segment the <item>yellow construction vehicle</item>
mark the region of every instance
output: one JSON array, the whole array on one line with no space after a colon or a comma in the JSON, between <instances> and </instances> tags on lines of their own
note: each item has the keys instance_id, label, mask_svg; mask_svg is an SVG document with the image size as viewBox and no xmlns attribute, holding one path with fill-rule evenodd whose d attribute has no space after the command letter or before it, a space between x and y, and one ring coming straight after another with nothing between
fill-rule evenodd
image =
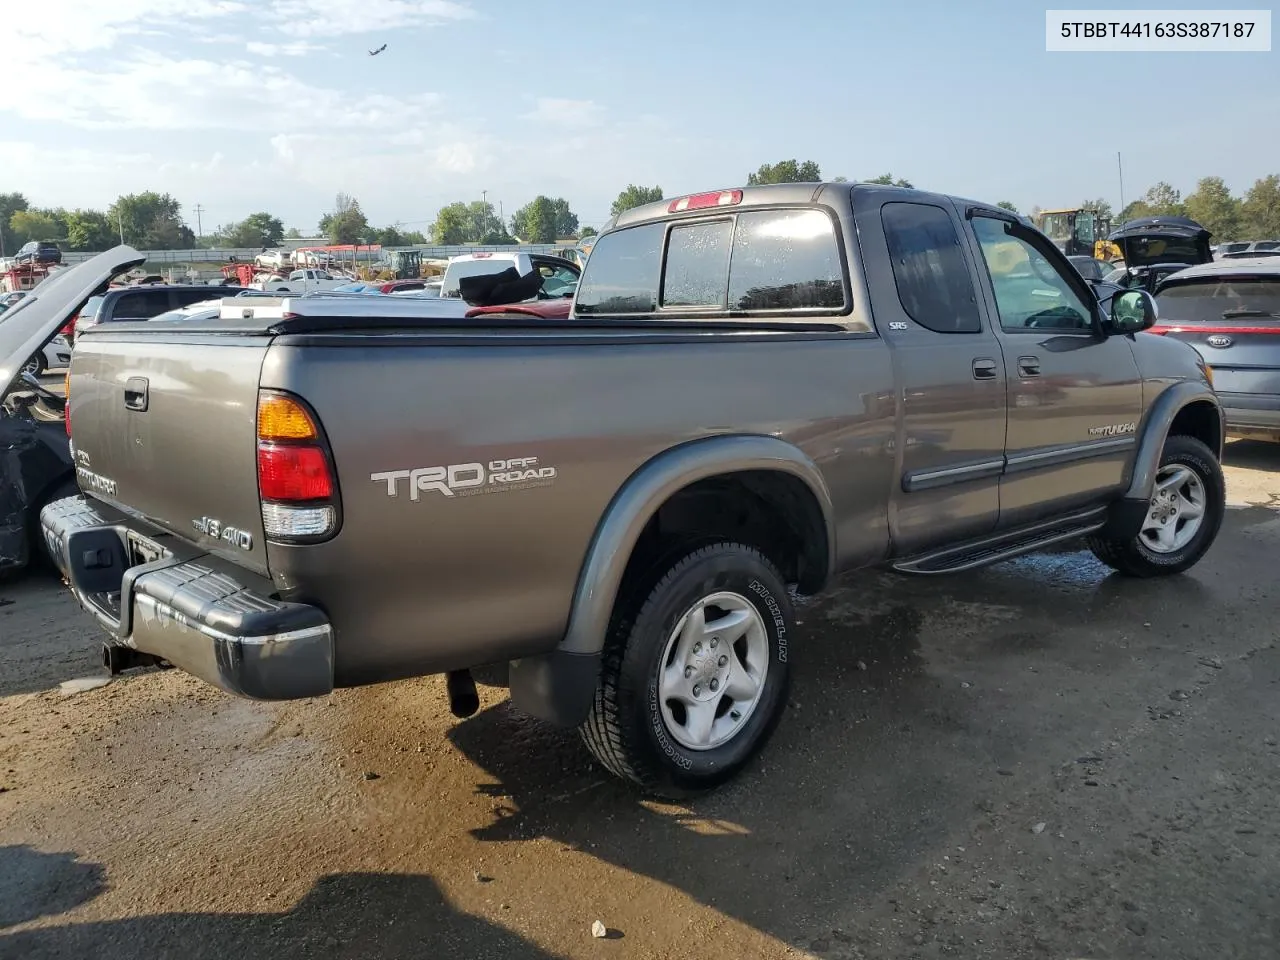
<instances>
[{"instance_id":1,"label":"yellow construction vehicle","mask_svg":"<svg viewBox=\"0 0 1280 960\"><path fill-rule=\"evenodd\" d=\"M1071 208L1041 211L1035 218L1035 227L1045 234L1068 256L1077 255L1091 256L1108 262L1122 259L1122 252L1118 246L1106 239L1111 230L1111 219L1100 215L1092 210L1081 208Z\"/></svg>"}]
</instances>

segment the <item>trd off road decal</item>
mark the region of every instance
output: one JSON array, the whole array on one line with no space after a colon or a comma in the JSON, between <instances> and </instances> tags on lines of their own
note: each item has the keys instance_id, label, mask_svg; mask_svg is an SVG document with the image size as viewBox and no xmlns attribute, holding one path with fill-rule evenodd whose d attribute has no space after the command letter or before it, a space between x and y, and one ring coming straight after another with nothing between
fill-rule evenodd
<instances>
[{"instance_id":1,"label":"trd off road decal","mask_svg":"<svg viewBox=\"0 0 1280 960\"><path fill-rule=\"evenodd\" d=\"M477 462L372 473L369 477L372 481L385 484L388 497L398 497L407 490L410 501L418 501L424 493L437 494L448 497L463 496L529 489L551 485L558 475L554 466L540 466L537 457L520 457L516 458L492 460L486 464Z\"/></svg>"}]
</instances>

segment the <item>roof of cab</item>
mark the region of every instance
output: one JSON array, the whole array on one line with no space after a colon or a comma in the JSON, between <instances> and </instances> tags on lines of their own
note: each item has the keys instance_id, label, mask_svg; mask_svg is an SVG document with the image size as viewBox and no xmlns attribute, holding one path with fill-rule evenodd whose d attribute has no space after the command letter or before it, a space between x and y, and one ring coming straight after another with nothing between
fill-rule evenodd
<instances>
[{"instance_id":1,"label":"roof of cab","mask_svg":"<svg viewBox=\"0 0 1280 960\"><path fill-rule=\"evenodd\" d=\"M872 183L856 183L844 181L824 181L729 187L672 196L624 211L605 227L603 233L649 221L677 217L707 215L722 207L705 207L672 213L669 205L684 197L741 190L742 200L732 208L739 209L754 206L780 204L807 204L832 201L825 194L852 189L857 193L883 193L900 195L904 199L938 202L952 201L965 208L972 206L994 211L1007 217L1012 215L988 203L911 188Z\"/></svg>"}]
</instances>

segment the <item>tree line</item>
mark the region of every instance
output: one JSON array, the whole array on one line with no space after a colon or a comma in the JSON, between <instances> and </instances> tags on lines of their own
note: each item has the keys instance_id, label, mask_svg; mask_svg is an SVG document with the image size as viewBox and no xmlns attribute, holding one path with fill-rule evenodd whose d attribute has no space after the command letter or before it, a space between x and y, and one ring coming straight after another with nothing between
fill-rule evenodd
<instances>
[{"instance_id":1,"label":"tree line","mask_svg":"<svg viewBox=\"0 0 1280 960\"><path fill-rule=\"evenodd\" d=\"M1126 204L1118 215L1113 215L1112 205L1103 199L1083 201L1080 209L1093 210L1112 220L1113 228L1118 229L1125 221L1152 216L1186 216L1199 223L1211 232L1214 242L1223 242L1280 239L1280 175L1272 174L1258 179L1249 189L1239 196L1233 195L1221 177L1211 176L1199 179L1193 192L1183 197L1180 191L1167 182L1158 182L1137 199ZM1016 213L1017 207L1003 200L999 205ZM1035 206L1029 215L1034 219L1042 211Z\"/></svg>"},{"instance_id":2,"label":"tree line","mask_svg":"<svg viewBox=\"0 0 1280 960\"><path fill-rule=\"evenodd\" d=\"M33 207L21 193L0 193L0 243L9 255L29 240L55 240L73 252L103 250L121 241L141 249L187 249L195 247L269 248L304 235L298 228L286 230L281 219L265 211L250 214L242 220L214 227L209 234L198 237L181 215L181 204L172 195L148 191L120 196L106 210ZM372 227L356 198L343 192L317 223L317 232L332 244L377 244L383 246L544 243L578 239L595 234L595 228L583 226L565 198L539 195L503 220L491 202L458 200L441 208L427 231L403 230L397 225ZM1280 174L1260 178L1242 195L1234 196L1220 177L1203 177L1186 197L1165 181L1156 184L1113 217L1116 227L1124 220L1157 215L1187 215L1204 225L1220 241L1280 238ZM747 185L823 181L820 165L811 160L784 159L746 173ZM663 187L627 184L610 206L613 218L634 207L664 199ZM862 181L914 188L910 181L887 173ZM1082 202L1081 206L1112 218L1112 207L1104 198ZM1000 201L1000 206L1018 213L1013 203Z\"/></svg>"}]
</instances>

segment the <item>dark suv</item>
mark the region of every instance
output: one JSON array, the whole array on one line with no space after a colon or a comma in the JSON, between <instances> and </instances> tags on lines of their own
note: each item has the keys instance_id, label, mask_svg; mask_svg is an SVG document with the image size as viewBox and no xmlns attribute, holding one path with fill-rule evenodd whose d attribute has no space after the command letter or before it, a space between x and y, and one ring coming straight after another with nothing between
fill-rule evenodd
<instances>
[{"instance_id":1,"label":"dark suv","mask_svg":"<svg viewBox=\"0 0 1280 960\"><path fill-rule=\"evenodd\" d=\"M77 338L85 328L101 323L131 320L148 320L168 311L202 301L236 295L240 288L220 285L157 285L151 285L112 289L87 301L74 322L74 334Z\"/></svg>"},{"instance_id":2,"label":"dark suv","mask_svg":"<svg viewBox=\"0 0 1280 960\"><path fill-rule=\"evenodd\" d=\"M62 260L62 252L56 241L49 240L42 241L31 241L23 245L14 256L14 262L18 264L30 263L37 264L60 264Z\"/></svg>"}]
</instances>

